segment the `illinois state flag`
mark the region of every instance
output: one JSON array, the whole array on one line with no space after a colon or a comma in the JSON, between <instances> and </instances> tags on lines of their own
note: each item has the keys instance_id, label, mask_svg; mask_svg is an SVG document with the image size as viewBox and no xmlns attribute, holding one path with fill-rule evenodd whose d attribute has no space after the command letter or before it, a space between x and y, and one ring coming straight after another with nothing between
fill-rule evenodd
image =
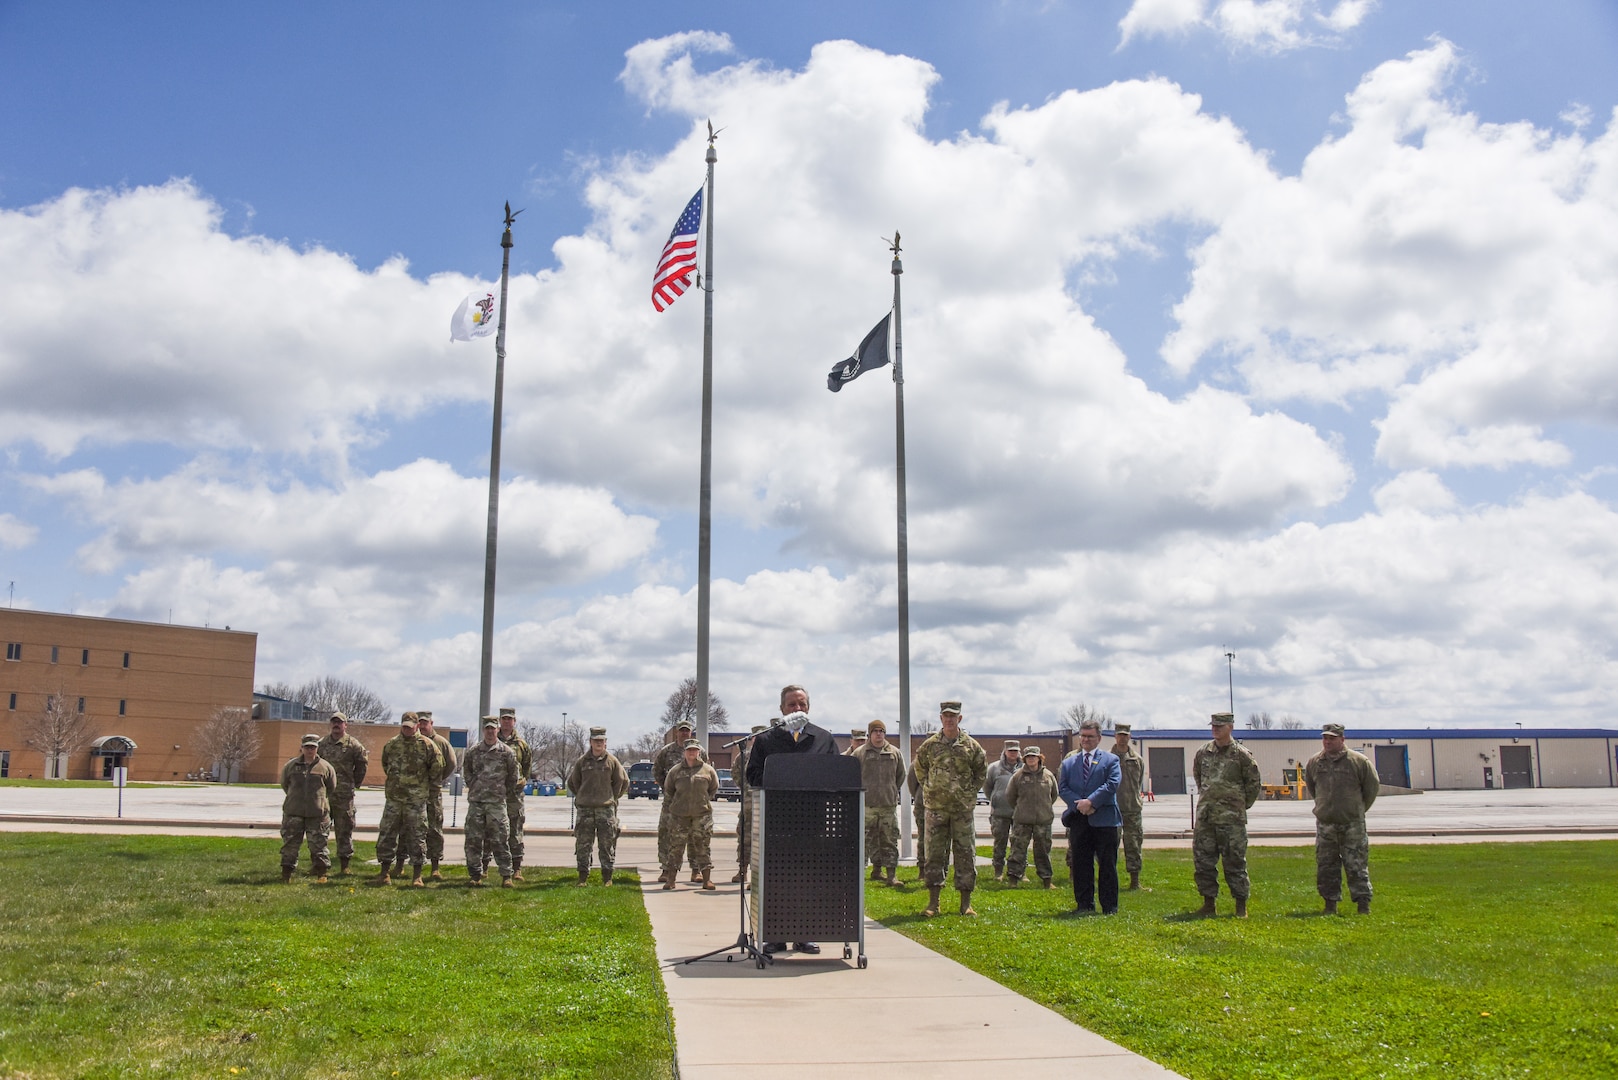
<instances>
[{"instance_id":1,"label":"illinois state flag","mask_svg":"<svg viewBox=\"0 0 1618 1080\"><path fill-rule=\"evenodd\" d=\"M469 294L460 304L452 317L450 332L452 341L466 341L489 336L496 331L498 319L498 302L493 293Z\"/></svg>"}]
</instances>

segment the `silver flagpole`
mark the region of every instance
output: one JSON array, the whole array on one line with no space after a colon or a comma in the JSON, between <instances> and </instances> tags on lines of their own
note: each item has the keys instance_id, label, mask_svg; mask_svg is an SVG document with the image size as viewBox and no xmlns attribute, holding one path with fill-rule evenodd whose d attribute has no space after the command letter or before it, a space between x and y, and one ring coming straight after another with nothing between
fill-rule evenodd
<instances>
[{"instance_id":1,"label":"silver flagpole","mask_svg":"<svg viewBox=\"0 0 1618 1080\"><path fill-rule=\"evenodd\" d=\"M707 167L705 205L705 268L702 284L705 305L703 351L701 441L700 465L696 700L695 710L696 737L706 751L707 743L709 676L709 638L711 547L711 480L713 301L713 277L714 167L717 160L715 145L716 134L710 120L708 127Z\"/></svg>"},{"instance_id":2,"label":"silver flagpole","mask_svg":"<svg viewBox=\"0 0 1618 1080\"><path fill-rule=\"evenodd\" d=\"M892 378L895 385L896 432L897 557L898 607L900 751L907 769L911 767L911 750L908 555L905 444L902 350L901 281L903 270L900 258L900 235L897 230L889 248L893 254L891 272L893 277L894 357ZM912 808L908 787L901 786L900 797L901 858L908 859L912 856Z\"/></svg>"},{"instance_id":3,"label":"silver flagpole","mask_svg":"<svg viewBox=\"0 0 1618 1080\"><path fill-rule=\"evenodd\" d=\"M513 244L511 227L515 217L507 201L505 205L505 227L501 241L503 251L499 319L496 340L496 362L492 427L481 654L479 717L490 714L494 609L497 558L498 504L503 403L503 373L506 351L507 302L510 252Z\"/></svg>"}]
</instances>

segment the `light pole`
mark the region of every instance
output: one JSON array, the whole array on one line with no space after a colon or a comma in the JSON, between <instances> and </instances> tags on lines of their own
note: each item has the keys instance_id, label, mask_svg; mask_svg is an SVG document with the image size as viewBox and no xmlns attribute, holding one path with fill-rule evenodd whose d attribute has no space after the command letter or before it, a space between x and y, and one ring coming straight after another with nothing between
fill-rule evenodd
<instances>
[{"instance_id":1,"label":"light pole","mask_svg":"<svg viewBox=\"0 0 1618 1080\"><path fill-rule=\"evenodd\" d=\"M1233 662L1236 654L1227 647L1223 655L1227 660L1227 674L1229 697L1229 710L1234 721L1233 671Z\"/></svg>"}]
</instances>

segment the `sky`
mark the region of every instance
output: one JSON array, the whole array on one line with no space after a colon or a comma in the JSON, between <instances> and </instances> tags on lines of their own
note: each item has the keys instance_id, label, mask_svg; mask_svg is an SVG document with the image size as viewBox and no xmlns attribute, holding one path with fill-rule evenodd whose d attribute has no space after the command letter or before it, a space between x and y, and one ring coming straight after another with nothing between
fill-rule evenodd
<instances>
[{"instance_id":1,"label":"sky","mask_svg":"<svg viewBox=\"0 0 1618 1080\"><path fill-rule=\"evenodd\" d=\"M534 721L601 723L625 739L654 728L668 693L694 671L702 301L695 289L662 314L651 307L651 272L673 221L703 180L706 121L716 125L712 686L738 724L764 721L786 682L810 687L816 721L841 729L898 714L893 381L881 369L829 394L824 377L892 306L887 238L901 232L913 715L961 698L970 730L1039 731L1078 702L1141 726L1194 726L1234 696L1236 712L1368 726L1611 725L1618 688L1618 129L1618 9L1606 1L1124 0L914 4L532 4L465 11L423 3L129 6L13 0L0 5L0 580L15 607L256 630L259 684L337 674L461 725L476 713L494 341L450 342L450 314L499 280L502 204L520 209L511 256L494 699Z\"/></svg>"}]
</instances>

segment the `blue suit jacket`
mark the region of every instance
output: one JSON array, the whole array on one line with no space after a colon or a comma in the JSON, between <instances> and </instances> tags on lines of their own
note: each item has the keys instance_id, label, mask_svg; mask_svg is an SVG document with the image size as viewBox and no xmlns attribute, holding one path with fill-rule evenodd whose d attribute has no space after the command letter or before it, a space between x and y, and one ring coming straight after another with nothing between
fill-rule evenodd
<instances>
[{"instance_id":1,"label":"blue suit jacket","mask_svg":"<svg viewBox=\"0 0 1618 1080\"><path fill-rule=\"evenodd\" d=\"M1095 810L1088 818L1089 824L1099 827L1121 827L1122 819L1116 801L1116 793L1121 783L1121 768L1118 756L1099 749L1093 752L1095 761L1091 768L1087 783L1081 783L1083 750L1072 754L1062 762L1059 773L1059 795L1072 810L1080 799L1089 798Z\"/></svg>"}]
</instances>

